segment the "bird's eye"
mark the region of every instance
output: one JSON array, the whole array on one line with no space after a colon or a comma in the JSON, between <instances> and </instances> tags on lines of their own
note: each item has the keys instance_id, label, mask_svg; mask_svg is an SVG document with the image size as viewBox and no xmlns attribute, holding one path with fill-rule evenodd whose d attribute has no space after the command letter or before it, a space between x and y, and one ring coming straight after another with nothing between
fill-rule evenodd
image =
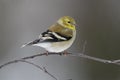
<instances>
[{"instance_id":1,"label":"bird's eye","mask_svg":"<svg viewBox=\"0 0 120 80\"><path fill-rule=\"evenodd\" d=\"M69 20L68 23L71 23Z\"/></svg>"}]
</instances>

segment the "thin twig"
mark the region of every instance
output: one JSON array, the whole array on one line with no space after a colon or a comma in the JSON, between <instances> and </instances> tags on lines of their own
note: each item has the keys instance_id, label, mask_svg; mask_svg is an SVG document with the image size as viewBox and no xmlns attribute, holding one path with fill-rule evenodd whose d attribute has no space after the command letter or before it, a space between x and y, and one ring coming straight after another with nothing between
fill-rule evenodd
<instances>
[{"instance_id":1,"label":"thin twig","mask_svg":"<svg viewBox=\"0 0 120 80\"><path fill-rule=\"evenodd\" d=\"M46 53L41 53L43 54L38 54L34 55L21 58L21 59L10 61L0 66L0 69L11 64L21 62L25 62L30 64L38 68L50 76L56 80L57 80L57 78L46 70L46 69L44 66L43 68L38 65L35 64L31 62L25 60L27 60L31 59L42 56L46 56L47 58ZM74 54L70 53L66 53L69 54L66 56L72 56L79 57L83 58L88 59L99 62L111 64L120 65L120 60L108 60L94 57L86 55L87 54L79 53ZM61 55L61 53L50 53L47 55Z\"/></svg>"},{"instance_id":2,"label":"thin twig","mask_svg":"<svg viewBox=\"0 0 120 80\"><path fill-rule=\"evenodd\" d=\"M110 60L98 58L86 55L87 54L79 53L78 55L70 54L70 56L80 57L83 58L95 61L105 63L111 64L120 65L120 60Z\"/></svg>"},{"instance_id":3,"label":"thin twig","mask_svg":"<svg viewBox=\"0 0 120 80\"><path fill-rule=\"evenodd\" d=\"M36 67L44 72L56 80L58 80L55 76L48 72L46 68L44 66L43 68L40 66L29 61L23 60L23 59L19 61L24 62L32 65Z\"/></svg>"},{"instance_id":4,"label":"thin twig","mask_svg":"<svg viewBox=\"0 0 120 80\"><path fill-rule=\"evenodd\" d=\"M21 58L22 59L26 60L34 58L41 56L46 56L46 54L47 53L41 53L34 55ZM61 53L48 53L47 55L61 55ZM70 54L69 52L68 54Z\"/></svg>"},{"instance_id":5,"label":"thin twig","mask_svg":"<svg viewBox=\"0 0 120 80\"><path fill-rule=\"evenodd\" d=\"M116 63L120 64L120 59L116 60L115 60L111 63Z\"/></svg>"},{"instance_id":6,"label":"thin twig","mask_svg":"<svg viewBox=\"0 0 120 80\"><path fill-rule=\"evenodd\" d=\"M5 64L0 66L0 68L1 68L8 65L13 63L24 62L32 65L36 67L44 72L56 80L57 80L57 78L46 70L44 66L42 69L42 67L32 62L28 61L27 61L24 59L20 59L18 60L14 60L9 62Z\"/></svg>"},{"instance_id":7,"label":"thin twig","mask_svg":"<svg viewBox=\"0 0 120 80\"><path fill-rule=\"evenodd\" d=\"M44 72L51 76L52 77L57 80L57 78L47 71L45 67L43 67Z\"/></svg>"},{"instance_id":8,"label":"thin twig","mask_svg":"<svg viewBox=\"0 0 120 80\"><path fill-rule=\"evenodd\" d=\"M43 54L38 54L30 56L25 57L15 60L10 61L4 64L0 65L0 69L6 66L11 64L16 63L22 60L26 60L31 59L42 56L46 56L46 53L41 53ZM47 55L61 55L61 53L50 53ZM68 53L66 54L70 54L72 53Z\"/></svg>"},{"instance_id":9,"label":"thin twig","mask_svg":"<svg viewBox=\"0 0 120 80\"><path fill-rule=\"evenodd\" d=\"M85 52L87 41L85 39L83 46L82 53L86 53Z\"/></svg>"},{"instance_id":10,"label":"thin twig","mask_svg":"<svg viewBox=\"0 0 120 80\"><path fill-rule=\"evenodd\" d=\"M81 53L71 54L73 53L67 53L68 55L66 56L72 56L79 57L92 60L100 62L105 63L113 64L120 65L120 60L108 60L94 57ZM41 56L46 56L47 58L46 53L41 53L43 54L38 54L34 55L21 58L21 59L10 61L6 63L1 65L0 68L0 69L10 64L16 63L20 61L21 60L26 60L35 58ZM61 55L61 53L50 53L47 55Z\"/></svg>"}]
</instances>

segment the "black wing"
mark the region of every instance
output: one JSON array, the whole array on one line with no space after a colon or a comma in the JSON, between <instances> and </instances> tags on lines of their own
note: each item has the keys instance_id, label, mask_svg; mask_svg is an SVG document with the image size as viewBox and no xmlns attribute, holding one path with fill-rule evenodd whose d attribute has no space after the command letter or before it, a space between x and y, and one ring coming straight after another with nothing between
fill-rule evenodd
<instances>
[{"instance_id":1,"label":"black wing","mask_svg":"<svg viewBox=\"0 0 120 80\"><path fill-rule=\"evenodd\" d=\"M70 40L72 37L68 37L60 34L56 32L54 32L47 30L47 31L41 34L41 38L42 38L44 39L40 42L58 42Z\"/></svg>"},{"instance_id":2,"label":"black wing","mask_svg":"<svg viewBox=\"0 0 120 80\"><path fill-rule=\"evenodd\" d=\"M23 46L23 47L29 45L38 44L38 43L51 42L58 42L70 40L72 37L67 37L62 35L58 33L47 30L47 31L42 33L39 38L40 39L37 39L28 43L24 45Z\"/></svg>"}]
</instances>

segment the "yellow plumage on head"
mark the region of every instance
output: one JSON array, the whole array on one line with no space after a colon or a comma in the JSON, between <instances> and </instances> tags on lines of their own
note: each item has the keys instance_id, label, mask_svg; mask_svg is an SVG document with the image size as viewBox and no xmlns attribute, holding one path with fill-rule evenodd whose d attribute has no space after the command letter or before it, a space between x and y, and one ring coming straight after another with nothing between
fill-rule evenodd
<instances>
[{"instance_id":1,"label":"yellow plumage on head","mask_svg":"<svg viewBox=\"0 0 120 80\"><path fill-rule=\"evenodd\" d=\"M68 16L63 16L65 17L61 17L58 21L58 23L66 28L70 29L75 30L75 27L76 23L74 19L72 17Z\"/></svg>"},{"instance_id":2,"label":"yellow plumage on head","mask_svg":"<svg viewBox=\"0 0 120 80\"><path fill-rule=\"evenodd\" d=\"M52 25L49 29L51 31L57 32L61 34L63 34L67 36L72 36L73 31L76 30L75 27L76 23L74 19L73 18L68 16L63 16L65 17L62 17L58 20L56 24Z\"/></svg>"}]
</instances>

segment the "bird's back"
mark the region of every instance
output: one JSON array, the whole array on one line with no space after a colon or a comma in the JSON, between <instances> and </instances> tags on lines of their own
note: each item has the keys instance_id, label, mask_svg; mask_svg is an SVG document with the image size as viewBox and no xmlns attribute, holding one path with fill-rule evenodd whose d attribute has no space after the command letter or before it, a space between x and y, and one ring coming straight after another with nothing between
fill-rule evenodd
<instances>
[{"instance_id":1,"label":"bird's back","mask_svg":"<svg viewBox=\"0 0 120 80\"><path fill-rule=\"evenodd\" d=\"M66 28L61 25L57 23L53 25L49 28L50 31L55 32L59 34L63 35L67 37L72 37L73 35L73 31L70 29Z\"/></svg>"}]
</instances>

